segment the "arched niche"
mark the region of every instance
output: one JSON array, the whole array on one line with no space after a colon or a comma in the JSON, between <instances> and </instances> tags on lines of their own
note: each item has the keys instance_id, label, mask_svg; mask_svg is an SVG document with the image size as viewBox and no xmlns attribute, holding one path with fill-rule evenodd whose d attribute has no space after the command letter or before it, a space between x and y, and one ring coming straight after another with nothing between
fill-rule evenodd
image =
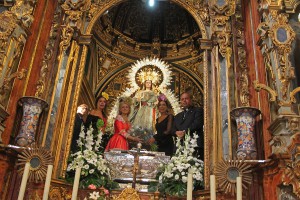
<instances>
[{"instance_id":1,"label":"arched niche","mask_svg":"<svg viewBox=\"0 0 300 200\"><path fill-rule=\"evenodd\" d=\"M83 79L85 66L88 56L88 43L84 42L80 43L73 38L70 42L71 50L61 52L61 54L58 58L59 61L62 55L66 55L73 58L71 59L65 59L65 62L61 61L59 65L68 65L73 64L74 69L70 70L67 75L67 80L76 80L73 86L69 87L71 91L67 89L61 92L64 93L67 98L67 100L71 102L64 107L68 107L60 110L63 115L58 117L57 122L68 122L70 126L62 125L55 125L54 136L54 141L58 141L58 145L56 146L52 144L50 148L55 149L56 160L55 161L56 177L64 176L64 172L67 166L66 162L68 157L73 128L74 117L76 112L77 103ZM207 49L203 50L203 78L200 82L196 75L191 71L186 69L179 64L174 63L174 68L186 75L193 81L197 83L203 95L203 104L205 112L204 120L205 156L204 160L205 164L205 170L204 174L205 180L205 188L208 188L209 181L210 167L216 160L216 152L212 151L214 145L217 145L216 135L218 131L216 127L212 125L217 122L215 104L215 99L220 97L215 90L217 84L214 79L216 75L212 66L209 55L212 53L208 47ZM171 0L185 9L193 16L201 30L203 42L209 43L209 34L200 16L198 7L186 1ZM96 13L86 25L82 35L90 36L94 25L98 18L109 8L123 2L119 0L113 0L96 7L95 13ZM111 72L105 76L108 77L115 73ZM60 104L65 103L65 99L61 99ZM133 60L128 59L128 63L132 63ZM68 77L72 75L72 79ZM124 68L128 66L123 65Z\"/></svg>"}]
</instances>

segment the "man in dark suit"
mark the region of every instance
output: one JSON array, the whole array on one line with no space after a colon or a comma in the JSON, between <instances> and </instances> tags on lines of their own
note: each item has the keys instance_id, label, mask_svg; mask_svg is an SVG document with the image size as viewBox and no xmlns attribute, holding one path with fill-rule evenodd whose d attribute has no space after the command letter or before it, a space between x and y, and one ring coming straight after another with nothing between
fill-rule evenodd
<instances>
[{"instance_id":1,"label":"man in dark suit","mask_svg":"<svg viewBox=\"0 0 300 200\"><path fill-rule=\"evenodd\" d=\"M196 151L195 156L203 160L204 158L204 135L203 131L204 119L204 113L203 108L198 108L193 106L192 101L191 95L189 93L185 92L183 93L182 93L180 98L181 106L182 106L184 110L176 115L173 122L172 133L175 136L180 138L184 138L184 136L188 131L189 129L191 136L195 133L199 136L197 140L197 145L199 146L195 149Z\"/></svg>"},{"instance_id":2,"label":"man in dark suit","mask_svg":"<svg viewBox=\"0 0 300 200\"><path fill-rule=\"evenodd\" d=\"M88 113L88 107L86 104L82 104L77 107L77 112L75 118L73 131L73 135L71 145L71 151L72 153L76 153L77 150L78 152L78 147L77 140L79 139L79 135L81 131L81 126L84 125L85 130L85 132L89 125L87 121Z\"/></svg>"}]
</instances>

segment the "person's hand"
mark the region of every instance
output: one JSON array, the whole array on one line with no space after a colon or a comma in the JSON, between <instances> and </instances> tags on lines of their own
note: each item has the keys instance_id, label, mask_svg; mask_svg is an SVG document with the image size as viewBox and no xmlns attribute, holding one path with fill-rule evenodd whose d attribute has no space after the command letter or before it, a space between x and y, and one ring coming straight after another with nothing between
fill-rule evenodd
<instances>
[{"instance_id":1,"label":"person's hand","mask_svg":"<svg viewBox=\"0 0 300 200\"><path fill-rule=\"evenodd\" d=\"M148 142L150 145L154 143L155 141L155 139L153 137L149 139Z\"/></svg>"},{"instance_id":2,"label":"person's hand","mask_svg":"<svg viewBox=\"0 0 300 200\"><path fill-rule=\"evenodd\" d=\"M185 133L185 131L176 131L176 133L177 137L182 138L184 137Z\"/></svg>"},{"instance_id":3,"label":"person's hand","mask_svg":"<svg viewBox=\"0 0 300 200\"><path fill-rule=\"evenodd\" d=\"M138 137L134 137L134 141L138 143L142 143L144 141Z\"/></svg>"}]
</instances>

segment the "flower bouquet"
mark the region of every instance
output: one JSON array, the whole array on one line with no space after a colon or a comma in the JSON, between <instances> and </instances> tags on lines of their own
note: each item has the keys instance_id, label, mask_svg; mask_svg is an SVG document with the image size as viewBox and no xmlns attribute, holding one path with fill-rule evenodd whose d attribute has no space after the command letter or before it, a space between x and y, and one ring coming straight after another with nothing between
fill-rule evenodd
<instances>
[{"instance_id":1,"label":"flower bouquet","mask_svg":"<svg viewBox=\"0 0 300 200\"><path fill-rule=\"evenodd\" d=\"M84 198L84 200L106 200L108 199L109 191L107 190L100 190L100 192L96 191L94 191L91 193L89 193L89 196Z\"/></svg>"},{"instance_id":2,"label":"flower bouquet","mask_svg":"<svg viewBox=\"0 0 300 200\"><path fill-rule=\"evenodd\" d=\"M67 168L67 172L71 172L72 173L67 173L68 177L67 181L74 182L74 171L79 167L81 168L81 172L80 183L79 187L84 188L89 188L92 184L97 188L104 187L110 189L118 187L117 183L112 181L110 175L110 170L108 167L107 161L104 159L102 154L100 150L100 146L102 138L103 133L98 129L100 131L94 130L91 125L86 132L82 126L77 142L79 149L76 153L70 155L69 159L69 163Z\"/></svg>"},{"instance_id":3,"label":"flower bouquet","mask_svg":"<svg viewBox=\"0 0 300 200\"><path fill-rule=\"evenodd\" d=\"M181 197L186 195L187 191L187 178L189 170L191 168L193 179L193 185L194 189L198 189L203 188L204 184L203 173L204 165L203 161L193 156L194 148L197 147L197 141L198 135L194 134L192 138L188 132L184 137L184 141L182 144L182 140L178 139L176 143L177 149L175 155L171 158L170 162L165 165L162 165L161 168L160 173L157 173L158 183L150 185L149 191L154 191L158 190L162 193L164 193L168 195Z\"/></svg>"}]
</instances>

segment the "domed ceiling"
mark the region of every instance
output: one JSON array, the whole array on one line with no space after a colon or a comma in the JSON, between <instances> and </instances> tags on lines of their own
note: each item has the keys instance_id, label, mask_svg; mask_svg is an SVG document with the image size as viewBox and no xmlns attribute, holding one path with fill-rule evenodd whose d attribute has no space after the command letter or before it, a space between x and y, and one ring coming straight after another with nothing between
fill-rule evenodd
<instances>
[{"instance_id":1,"label":"domed ceiling","mask_svg":"<svg viewBox=\"0 0 300 200\"><path fill-rule=\"evenodd\" d=\"M169 89L173 90L177 96L183 91L193 91L197 98L197 105L202 105L203 99L203 89L202 85L203 81L203 51L200 47L201 31L192 15L182 7L168 0L155 0L155 6L150 8L145 0L128 0L110 8L99 17L93 28L92 34L93 34L90 52L90 58L92 58L89 62L91 67L87 67L90 71L90 83L95 79L96 84L93 85L96 96L104 90L112 96L118 96L130 86L126 78L130 70L129 66L137 60L149 57L157 57L169 63L172 67L172 72L173 82Z\"/></svg>"},{"instance_id":2,"label":"domed ceiling","mask_svg":"<svg viewBox=\"0 0 300 200\"><path fill-rule=\"evenodd\" d=\"M134 58L140 58L151 55L167 59L180 59L189 57L199 55L199 43L198 41L201 37L201 32L194 18L183 8L176 4L166 0L155 0L155 6L151 7L148 4L146 0L130 0L119 4L111 8L100 17L94 27L93 32L95 36L95 40L111 51L124 56Z\"/></svg>"},{"instance_id":3,"label":"domed ceiling","mask_svg":"<svg viewBox=\"0 0 300 200\"><path fill-rule=\"evenodd\" d=\"M112 26L112 28L138 42L145 43L151 43L155 40L158 40L162 43L175 43L192 35L200 31L195 21L191 15L184 9L177 5L168 1L155 1L155 6L151 7L147 3L140 0L131 0L120 4L108 11L109 20Z\"/></svg>"}]
</instances>

